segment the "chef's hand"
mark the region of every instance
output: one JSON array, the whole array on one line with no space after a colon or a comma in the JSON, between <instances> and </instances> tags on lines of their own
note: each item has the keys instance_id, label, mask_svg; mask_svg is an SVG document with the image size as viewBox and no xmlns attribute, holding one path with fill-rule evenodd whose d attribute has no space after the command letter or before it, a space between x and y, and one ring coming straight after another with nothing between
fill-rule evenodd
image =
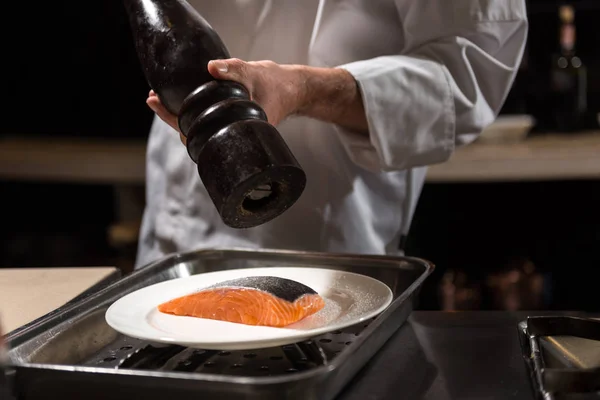
<instances>
[{"instance_id":1,"label":"chef's hand","mask_svg":"<svg viewBox=\"0 0 600 400\"><path fill-rule=\"evenodd\" d=\"M237 59L211 61L208 65L208 71L215 79L235 81L243 85L248 91L252 100L259 104L265 112L269 123L276 126L290 115L298 112L302 97L302 71L296 66L280 65L270 61L247 62ZM154 92L151 91L147 100L148 106L164 121L180 133L181 140L185 145L185 139L178 126L177 117L166 110Z\"/></svg>"},{"instance_id":2,"label":"chef's hand","mask_svg":"<svg viewBox=\"0 0 600 400\"><path fill-rule=\"evenodd\" d=\"M347 70L336 68L317 68L300 65L283 65L269 61L247 62L237 59L227 59L225 60L214 60L208 63L208 71L215 79L235 81L246 87L252 99L262 107L270 123L275 126L291 115L303 115L323 121L334 123L365 134L369 131L359 88L354 78ZM178 132L183 143L187 143L178 126L177 117L166 110L152 90L147 100L148 106L164 121Z\"/></svg>"}]
</instances>

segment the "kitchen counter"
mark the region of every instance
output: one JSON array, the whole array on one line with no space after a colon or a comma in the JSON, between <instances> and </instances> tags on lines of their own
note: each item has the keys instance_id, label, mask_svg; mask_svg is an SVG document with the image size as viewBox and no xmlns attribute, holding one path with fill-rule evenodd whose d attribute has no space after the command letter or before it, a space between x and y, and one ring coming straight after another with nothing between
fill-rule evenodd
<instances>
[{"instance_id":1,"label":"kitchen counter","mask_svg":"<svg viewBox=\"0 0 600 400\"><path fill-rule=\"evenodd\" d=\"M405 325L396 333L338 397L338 400L394 400L401 398L416 400L465 400L470 399L534 400L524 362L521 354L517 332L517 323L530 315L538 315L542 313L476 311L472 312L446 312L414 311ZM45 269L0 270L0 313L9 330L32 320L72 299L99 282L116 277L115 268L49 268ZM595 350L591 352L588 346L578 354L585 355L589 361L592 354L600 357L600 347L596 345ZM563 347L570 348L575 357L578 343L566 341Z\"/></svg>"},{"instance_id":2,"label":"kitchen counter","mask_svg":"<svg viewBox=\"0 0 600 400\"><path fill-rule=\"evenodd\" d=\"M427 178L427 182L469 182L590 179L600 178L600 131L571 135L545 135L514 143L491 143L477 142L459 149L448 162L430 167ZM61 137L46 138L42 137L3 136L0 140L0 179L134 185L144 185L145 179L146 140L137 140L80 139Z\"/></svg>"},{"instance_id":3,"label":"kitchen counter","mask_svg":"<svg viewBox=\"0 0 600 400\"><path fill-rule=\"evenodd\" d=\"M450 313L446 312L416 312L412 313L409 324L405 324L358 376L338 399L343 400L362 400L366 399L391 400L402 398L414 400L465 400L469 399L534 400L524 362L520 350L516 324L526 317L528 313L493 312L483 311Z\"/></svg>"},{"instance_id":4,"label":"kitchen counter","mask_svg":"<svg viewBox=\"0 0 600 400\"><path fill-rule=\"evenodd\" d=\"M535 400L520 347L517 325L529 316L560 315L591 317L585 313L575 312L516 312L494 311L444 312L416 312L412 313L408 323L397 332L345 390L338 400L395 400L401 398L416 400ZM568 336L547 338L551 348L558 351L571 365L580 368L596 368L600 366L600 342Z\"/></svg>"},{"instance_id":5,"label":"kitchen counter","mask_svg":"<svg viewBox=\"0 0 600 400\"><path fill-rule=\"evenodd\" d=\"M99 267L97 268L22 268L14 269L10 268L0 269L0 324L4 333L9 332L23 325L27 324L65 304L105 280L117 278L121 273L114 267Z\"/></svg>"}]
</instances>

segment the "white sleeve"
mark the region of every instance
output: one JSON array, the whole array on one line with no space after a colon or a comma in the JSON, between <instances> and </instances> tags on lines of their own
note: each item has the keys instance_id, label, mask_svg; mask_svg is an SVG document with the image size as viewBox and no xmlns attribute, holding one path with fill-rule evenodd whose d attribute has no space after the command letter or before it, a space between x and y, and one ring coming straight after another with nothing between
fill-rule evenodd
<instances>
[{"instance_id":1,"label":"white sleeve","mask_svg":"<svg viewBox=\"0 0 600 400\"><path fill-rule=\"evenodd\" d=\"M528 24L524 0L395 0L405 35L405 47L402 54L386 56L340 65L355 77L361 91L369 128L369 136L336 126L347 150L354 162L370 170L398 170L444 162L450 157L456 147L473 141L485 127L494 121L507 96L520 64L527 36Z\"/></svg>"}]
</instances>

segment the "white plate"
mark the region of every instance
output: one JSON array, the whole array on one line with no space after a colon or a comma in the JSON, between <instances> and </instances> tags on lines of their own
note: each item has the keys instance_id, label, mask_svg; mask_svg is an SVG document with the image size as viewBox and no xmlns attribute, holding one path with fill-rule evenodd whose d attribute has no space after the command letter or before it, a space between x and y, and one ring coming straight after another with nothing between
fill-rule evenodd
<instances>
[{"instance_id":1,"label":"white plate","mask_svg":"<svg viewBox=\"0 0 600 400\"><path fill-rule=\"evenodd\" d=\"M196 348L222 350L243 350L279 346L305 340L329 332L345 328L378 315L392 302L393 294L389 287L376 279L358 274L334 270L314 268L280 267L258 268L230 270L200 274L159 283L128 294L111 305L106 314L106 321L114 329L128 336L160 343L176 344ZM260 276L275 276L294 280L310 287L319 293L325 300L325 307L317 313L285 328L254 326L199 318L176 316L159 312L156 307L162 303L181 296L193 293L212 284L241 277Z\"/></svg>"}]
</instances>

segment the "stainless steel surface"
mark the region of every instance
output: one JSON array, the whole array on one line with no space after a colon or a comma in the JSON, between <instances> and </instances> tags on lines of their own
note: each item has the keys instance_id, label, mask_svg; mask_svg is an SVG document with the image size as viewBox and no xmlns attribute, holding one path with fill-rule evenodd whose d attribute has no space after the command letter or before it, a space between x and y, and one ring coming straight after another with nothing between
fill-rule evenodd
<instances>
[{"instance_id":1,"label":"stainless steel surface","mask_svg":"<svg viewBox=\"0 0 600 400\"><path fill-rule=\"evenodd\" d=\"M600 342L598 341L569 336L559 336L561 337L547 338L549 344L562 353L565 358L569 360L572 365L578 368L600 368Z\"/></svg>"},{"instance_id":2,"label":"stainless steel surface","mask_svg":"<svg viewBox=\"0 0 600 400\"><path fill-rule=\"evenodd\" d=\"M1 321L0 322L0 400L12 400L11 395L12 389L9 383L12 381L13 368L9 366L7 348L5 344Z\"/></svg>"},{"instance_id":3,"label":"stainless steel surface","mask_svg":"<svg viewBox=\"0 0 600 400\"><path fill-rule=\"evenodd\" d=\"M349 381L407 319L413 309L419 289L433 269L432 264L420 259L378 256L331 254L265 250L259 251L233 249L229 250L205 250L173 256L150 265L38 321L34 327L11 333L8 337L10 363L16 368L15 385L20 399L42 399L51 394L62 399L79 398L106 398L108 391L111 399L142 397L146 399L172 397L196 399L203 395L223 398L266 399L333 399ZM379 279L390 287L394 295L391 305L375 319L340 332L334 332L294 345L249 352L200 352L175 346L162 346L125 337L112 330L104 321L104 313L111 304L124 295L151 284L205 272L261 266L308 266L318 268L329 268L359 273Z\"/></svg>"},{"instance_id":4,"label":"stainless steel surface","mask_svg":"<svg viewBox=\"0 0 600 400\"><path fill-rule=\"evenodd\" d=\"M453 312L431 311L414 311L406 324L401 327L368 364L355 377L336 400L535 400L519 341L518 323L532 315L578 315L588 317L586 313L550 311L519 312L497 311L469 311ZM577 395L566 399L586 400L591 398ZM600 398L597 394L592 399L596 400Z\"/></svg>"},{"instance_id":5,"label":"stainless steel surface","mask_svg":"<svg viewBox=\"0 0 600 400\"><path fill-rule=\"evenodd\" d=\"M564 362L576 368L586 369L595 368L600 368L600 341L593 340L571 336L558 336L554 337L548 337L544 338L547 343L547 347L548 351L554 351L562 355Z\"/></svg>"},{"instance_id":6,"label":"stainless steel surface","mask_svg":"<svg viewBox=\"0 0 600 400\"><path fill-rule=\"evenodd\" d=\"M544 400L563 399L574 395L581 399L588 398L599 398L598 393L600 389L600 370L594 367L586 367L586 359L581 359L577 353L584 354L584 349L597 349L600 338L600 323L597 318L577 316L552 315L531 317L519 323L519 337L524 361L527 366L532 387L537 399Z\"/></svg>"}]
</instances>

